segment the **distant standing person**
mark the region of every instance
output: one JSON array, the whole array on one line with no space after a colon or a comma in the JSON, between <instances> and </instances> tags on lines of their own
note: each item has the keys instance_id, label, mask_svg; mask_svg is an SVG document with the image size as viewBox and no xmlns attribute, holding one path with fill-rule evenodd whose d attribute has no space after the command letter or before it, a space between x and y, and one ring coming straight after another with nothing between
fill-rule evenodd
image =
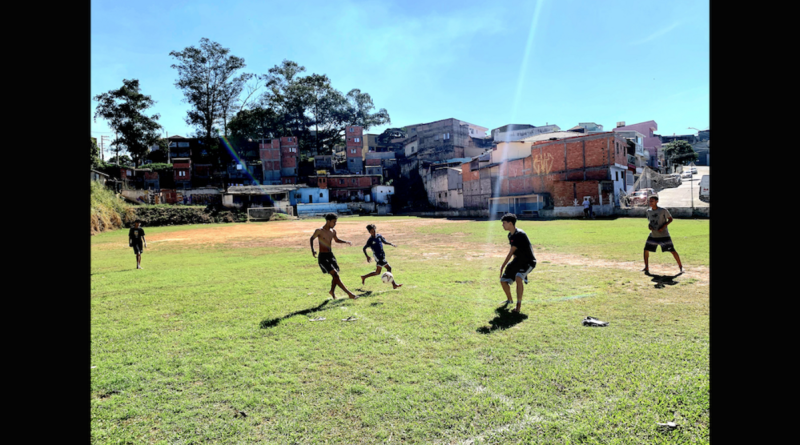
<instances>
[{"instance_id":1,"label":"distant standing person","mask_svg":"<svg viewBox=\"0 0 800 445\"><path fill-rule=\"evenodd\" d=\"M339 217L334 213L329 213L325 215L326 222L323 227L316 229L310 240L312 255L317 258L316 252L313 247L315 238L319 238L319 251L318 263L323 272L332 275L331 288L329 292L332 297L336 300L335 289L337 285L348 294L351 299L358 298L345 287L339 276L340 269L332 250L332 242L353 244L349 241L340 240L334 228Z\"/></svg>"},{"instance_id":2,"label":"distant standing person","mask_svg":"<svg viewBox=\"0 0 800 445\"><path fill-rule=\"evenodd\" d=\"M521 309L522 296L524 289L523 284L528 284L527 276L536 266L536 259L533 252L531 244L525 232L515 226L517 220L516 215L508 213L501 218L504 230L509 231L508 238L511 247L507 256L501 267L500 281L507 298L505 305L513 303L509 283L516 282L517 305L513 312L519 313ZM513 255L514 259L509 263Z\"/></svg>"},{"instance_id":3,"label":"distant standing person","mask_svg":"<svg viewBox=\"0 0 800 445\"><path fill-rule=\"evenodd\" d=\"M584 219L588 219L591 205L589 201L588 197L585 197L583 202L584 212Z\"/></svg>"},{"instance_id":4,"label":"distant standing person","mask_svg":"<svg viewBox=\"0 0 800 445\"><path fill-rule=\"evenodd\" d=\"M389 242L380 234L376 233L376 227L374 224L366 225L366 227L371 236L363 248L363 251L366 257L368 263L372 260L366 251L367 247L372 249L376 264L376 270L366 275L361 275L362 285L365 283L365 279L372 276L380 275L383 266L391 273L392 269L386 260L385 253L383 249L383 244L387 244L393 247L397 247L396 245ZM393 289L396 289L402 286L402 284L396 284L393 278L392 281Z\"/></svg>"},{"instance_id":5,"label":"distant standing person","mask_svg":"<svg viewBox=\"0 0 800 445\"><path fill-rule=\"evenodd\" d=\"M145 233L141 226L141 221L138 220L134 222L134 226L129 230L129 247L132 247L134 252L136 256L137 264L137 269L142 269L141 264L141 255L146 247Z\"/></svg>"},{"instance_id":6,"label":"distant standing person","mask_svg":"<svg viewBox=\"0 0 800 445\"><path fill-rule=\"evenodd\" d=\"M683 270L679 254L675 249L667 227L673 220L670 213L667 209L658 207L657 205L659 197L655 196L649 196L649 203L650 208L645 212L649 223L648 227L651 232L646 241L644 249L644 259L645 267L642 271L649 275L649 252L656 252L658 246L661 246L661 252L671 252L677 263L682 274Z\"/></svg>"}]
</instances>

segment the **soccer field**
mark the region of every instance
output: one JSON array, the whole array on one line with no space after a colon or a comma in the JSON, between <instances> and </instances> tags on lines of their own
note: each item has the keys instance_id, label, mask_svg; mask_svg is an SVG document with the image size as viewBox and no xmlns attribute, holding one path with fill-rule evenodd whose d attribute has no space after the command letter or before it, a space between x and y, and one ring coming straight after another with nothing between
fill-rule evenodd
<instances>
[{"instance_id":1,"label":"soccer field","mask_svg":"<svg viewBox=\"0 0 800 445\"><path fill-rule=\"evenodd\" d=\"M650 277L641 274L643 245L648 234L646 219L517 221L531 240L538 263L525 288L521 316L500 307L505 298L499 283L500 267L510 247L500 222L387 216L339 218L338 237L354 245L334 244L343 283L360 298L352 301L339 289L336 300L329 299L330 275L323 275L309 248L309 238L325 219L145 228L147 244L139 271L125 229L91 237L91 443L342 443L425 443L460 444L495 443L614 444L709 443L709 220L675 220L668 228L687 273L673 277L679 271L671 253L650 253ZM396 290L372 276L363 286L359 277L376 269L362 254L370 223L397 248L384 247L397 282L405 286ZM608 327L583 327L580 322L586 315L610 322ZM657 423L676 422L675 429L662 430Z\"/></svg>"}]
</instances>

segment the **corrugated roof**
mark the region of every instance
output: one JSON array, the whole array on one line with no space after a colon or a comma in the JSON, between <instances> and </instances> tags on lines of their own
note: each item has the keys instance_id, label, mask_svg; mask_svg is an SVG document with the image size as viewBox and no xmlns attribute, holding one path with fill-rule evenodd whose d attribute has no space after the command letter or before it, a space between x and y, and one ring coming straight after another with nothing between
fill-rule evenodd
<instances>
[{"instance_id":1,"label":"corrugated roof","mask_svg":"<svg viewBox=\"0 0 800 445\"><path fill-rule=\"evenodd\" d=\"M266 195L290 192L302 188L306 188L307 184L283 184L281 185L271 185L249 186L232 186L228 188L228 194L237 194L242 195L246 194L251 195Z\"/></svg>"},{"instance_id":2,"label":"corrugated roof","mask_svg":"<svg viewBox=\"0 0 800 445\"><path fill-rule=\"evenodd\" d=\"M516 142L534 142L550 140L552 138L562 139L567 138L581 136L587 136L586 134L578 132L568 131L560 131L558 132L544 133L529 137Z\"/></svg>"}]
</instances>

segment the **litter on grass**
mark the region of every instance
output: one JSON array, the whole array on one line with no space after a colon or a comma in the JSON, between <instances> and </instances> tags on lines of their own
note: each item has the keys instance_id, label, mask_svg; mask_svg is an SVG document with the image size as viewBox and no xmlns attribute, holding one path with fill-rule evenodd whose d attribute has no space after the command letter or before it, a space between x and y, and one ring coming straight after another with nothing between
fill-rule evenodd
<instances>
[{"instance_id":1,"label":"litter on grass","mask_svg":"<svg viewBox=\"0 0 800 445\"><path fill-rule=\"evenodd\" d=\"M593 317L587 316L582 322L583 326L596 327L603 327L608 326L609 323L597 319Z\"/></svg>"}]
</instances>

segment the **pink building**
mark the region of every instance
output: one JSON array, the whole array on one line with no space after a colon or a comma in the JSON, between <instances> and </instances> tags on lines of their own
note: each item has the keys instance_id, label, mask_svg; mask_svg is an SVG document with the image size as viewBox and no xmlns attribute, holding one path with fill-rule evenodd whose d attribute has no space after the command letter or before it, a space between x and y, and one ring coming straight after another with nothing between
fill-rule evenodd
<instances>
[{"instance_id":1,"label":"pink building","mask_svg":"<svg viewBox=\"0 0 800 445\"><path fill-rule=\"evenodd\" d=\"M649 167L657 169L659 168L658 162L659 158L658 154L661 150L661 139L653 134L658 130L657 123L653 120L644 122L630 125L625 125L624 121L617 124L617 127L612 130L613 132L622 131L629 131L634 130L644 135L643 147L650 154L650 163Z\"/></svg>"}]
</instances>

